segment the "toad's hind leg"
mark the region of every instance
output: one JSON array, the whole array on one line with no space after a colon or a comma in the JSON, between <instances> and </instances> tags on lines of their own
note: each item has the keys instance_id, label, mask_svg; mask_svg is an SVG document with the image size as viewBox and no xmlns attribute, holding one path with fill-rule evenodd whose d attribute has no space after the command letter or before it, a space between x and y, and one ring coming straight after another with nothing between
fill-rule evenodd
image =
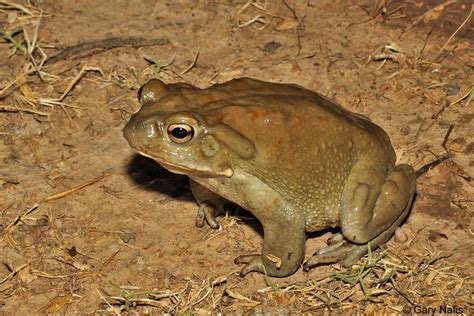
<instances>
[{"instance_id":1,"label":"toad's hind leg","mask_svg":"<svg viewBox=\"0 0 474 316\"><path fill-rule=\"evenodd\" d=\"M344 189L342 197L341 224L342 232L345 238L354 243L363 244L371 241L379 235L387 231L391 234L407 215L409 211L415 190L415 182L416 178L415 173L412 167L406 164L402 164L393 168L384 181L379 191L371 182L363 183L364 179L358 179L357 173L349 177L349 182ZM379 245L372 244L373 249Z\"/></svg>"},{"instance_id":2,"label":"toad's hind leg","mask_svg":"<svg viewBox=\"0 0 474 316\"><path fill-rule=\"evenodd\" d=\"M415 173L412 167L404 164L396 166L385 178L380 177L382 170L374 168L368 169L362 162L362 166L355 166L344 189L342 196L342 206L340 218L342 232L345 239L319 251L305 263L305 268L321 263L339 262L346 266L350 265L366 254L369 248L374 249L388 240L407 215L410 209L415 190ZM377 189L381 185L381 189Z\"/></svg>"}]
</instances>

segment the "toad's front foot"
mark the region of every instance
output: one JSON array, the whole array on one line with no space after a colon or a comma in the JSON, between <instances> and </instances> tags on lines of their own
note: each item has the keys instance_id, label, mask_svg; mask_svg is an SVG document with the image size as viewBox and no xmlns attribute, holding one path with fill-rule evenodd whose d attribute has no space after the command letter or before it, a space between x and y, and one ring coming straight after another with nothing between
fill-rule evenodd
<instances>
[{"instance_id":1,"label":"toad's front foot","mask_svg":"<svg viewBox=\"0 0 474 316\"><path fill-rule=\"evenodd\" d=\"M328 240L328 246L319 250L310 258L304 263L304 268L307 272L311 267L321 264L335 263L337 262L346 267L350 266L354 263L359 259L368 253L369 245L367 244L355 244L345 240L342 234L337 234Z\"/></svg>"},{"instance_id":2,"label":"toad's front foot","mask_svg":"<svg viewBox=\"0 0 474 316\"><path fill-rule=\"evenodd\" d=\"M208 223L210 227L214 229L218 229L219 225L216 220L216 215L221 213L218 211L220 210L216 210L216 208L207 203L201 203L198 210L195 221L195 225L198 227L203 227L206 221Z\"/></svg>"}]
</instances>

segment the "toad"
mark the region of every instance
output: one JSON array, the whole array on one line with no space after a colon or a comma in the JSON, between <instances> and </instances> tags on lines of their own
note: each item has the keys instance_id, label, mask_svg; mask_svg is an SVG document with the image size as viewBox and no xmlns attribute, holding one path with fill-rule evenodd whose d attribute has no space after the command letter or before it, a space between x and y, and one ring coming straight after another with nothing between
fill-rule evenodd
<instances>
[{"instance_id":1,"label":"toad","mask_svg":"<svg viewBox=\"0 0 474 316\"><path fill-rule=\"evenodd\" d=\"M328 240L328 246L318 251L303 264L306 269L322 263L340 262L343 266L350 266L366 253L387 241L409 212L415 190L415 173L411 165L395 164L396 156L388 136L382 129L364 116L349 111L318 93L293 85L271 83L247 78L241 78L202 89L183 83L168 84L156 79L149 81L139 91L140 110L134 114L124 128L124 136L135 151L154 160L170 172L186 175L190 178L192 191L199 205L195 224L202 227L206 221L213 229L218 227L215 217L229 200L252 213L263 225L264 237L261 254L242 255L234 260L239 264L244 264L240 276L255 271L277 278L292 275L304 261L306 233L339 226L341 231Z\"/></svg>"}]
</instances>

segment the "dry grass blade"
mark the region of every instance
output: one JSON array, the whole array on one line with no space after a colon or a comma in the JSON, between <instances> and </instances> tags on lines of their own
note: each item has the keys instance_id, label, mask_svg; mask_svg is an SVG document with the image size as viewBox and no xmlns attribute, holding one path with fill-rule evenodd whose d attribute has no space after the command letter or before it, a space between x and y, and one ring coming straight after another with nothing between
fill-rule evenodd
<instances>
[{"instance_id":1,"label":"dry grass blade","mask_svg":"<svg viewBox=\"0 0 474 316\"><path fill-rule=\"evenodd\" d=\"M196 65L198 57L199 57L200 49L201 48L197 48L197 49L194 56L192 63L184 70L179 74L182 75L183 75L188 72Z\"/></svg>"},{"instance_id":2,"label":"dry grass blade","mask_svg":"<svg viewBox=\"0 0 474 316\"><path fill-rule=\"evenodd\" d=\"M23 32L27 48L27 56L30 61L32 66L41 79L44 79L41 70L41 68L48 57L44 51L39 47L38 34L40 23L42 17L42 13L40 15L34 29L33 37L30 41L26 28L23 28ZM36 51L39 53L41 60L40 58L39 64L36 60L34 54Z\"/></svg>"},{"instance_id":3,"label":"dry grass blade","mask_svg":"<svg viewBox=\"0 0 474 316\"><path fill-rule=\"evenodd\" d=\"M75 192L83 188L91 185L103 179L108 175L105 174L103 175L98 177L90 180L77 186L65 191L49 196L44 199L45 202L54 200L62 198Z\"/></svg>"},{"instance_id":4,"label":"dry grass blade","mask_svg":"<svg viewBox=\"0 0 474 316\"><path fill-rule=\"evenodd\" d=\"M227 289L226 292L229 296L235 299L249 303L255 306L262 303L255 301L245 296L233 291L229 289Z\"/></svg>"},{"instance_id":5,"label":"dry grass blade","mask_svg":"<svg viewBox=\"0 0 474 316\"><path fill-rule=\"evenodd\" d=\"M5 105L0 105L0 112L23 112L40 115L43 116L49 116L52 114L50 113L41 111L28 108L22 108Z\"/></svg>"},{"instance_id":6,"label":"dry grass blade","mask_svg":"<svg viewBox=\"0 0 474 316\"><path fill-rule=\"evenodd\" d=\"M19 215L8 224L3 230L6 231L10 228L16 225L24 218L38 209L39 205L40 204L34 204L31 208L24 212L23 214Z\"/></svg>"},{"instance_id":7,"label":"dry grass blade","mask_svg":"<svg viewBox=\"0 0 474 316\"><path fill-rule=\"evenodd\" d=\"M161 72L166 70L166 68L173 64L175 60L176 55L172 55L174 56L167 62L162 62L154 57L145 56L144 59L151 64L152 74L152 76L156 78Z\"/></svg>"},{"instance_id":8,"label":"dry grass blade","mask_svg":"<svg viewBox=\"0 0 474 316\"><path fill-rule=\"evenodd\" d=\"M23 264L14 270L4 278L1 281L0 279L0 284L2 284L14 276L20 271L26 267L27 267L27 264Z\"/></svg>"},{"instance_id":9,"label":"dry grass blade","mask_svg":"<svg viewBox=\"0 0 474 316\"><path fill-rule=\"evenodd\" d=\"M34 13L29 9L24 6L21 5L10 1L0 1L0 9L4 9L2 10L9 9L16 9L28 15L34 15Z\"/></svg>"},{"instance_id":10,"label":"dry grass blade","mask_svg":"<svg viewBox=\"0 0 474 316\"><path fill-rule=\"evenodd\" d=\"M266 27L267 23L262 15L258 15L246 22L239 22L239 23L238 27L241 28L257 23L261 24L263 25L259 28L257 29L262 30Z\"/></svg>"},{"instance_id":11,"label":"dry grass blade","mask_svg":"<svg viewBox=\"0 0 474 316\"><path fill-rule=\"evenodd\" d=\"M11 50L9 54L10 58L18 49L22 54L26 55L27 53L27 48L18 41L14 37L22 31L18 29L11 31L6 31L2 29L0 29L0 35L6 42L11 44Z\"/></svg>"},{"instance_id":12,"label":"dry grass blade","mask_svg":"<svg viewBox=\"0 0 474 316\"><path fill-rule=\"evenodd\" d=\"M163 308L167 307L166 303L162 302L163 299L175 297L180 295L186 291L186 286L177 290L161 290L139 291L128 291L113 285L106 279L102 278L105 283L115 291L118 292L118 295L108 296L109 295L104 295L98 290L101 299L105 301L110 310L123 311L131 312L135 307L144 305L149 306L153 306Z\"/></svg>"},{"instance_id":13,"label":"dry grass blade","mask_svg":"<svg viewBox=\"0 0 474 316\"><path fill-rule=\"evenodd\" d=\"M15 79L11 81L3 87L0 91L0 97L3 97L6 91L13 87L15 85L19 82L23 80L26 76L31 74L32 72L33 74L33 70L30 70L18 76L17 75Z\"/></svg>"},{"instance_id":14,"label":"dry grass blade","mask_svg":"<svg viewBox=\"0 0 474 316\"><path fill-rule=\"evenodd\" d=\"M108 311L106 312L114 312L115 315L120 315L121 310L117 307L113 307L109 302L102 294L99 289L96 289L98 293L100 298L106 303L108 307Z\"/></svg>"},{"instance_id":15,"label":"dry grass blade","mask_svg":"<svg viewBox=\"0 0 474 316\"><path fill-rule=\"evenodd\" d=\"M450 42L454 37L466 24L470 18L473 12L474 8L474 4L472 4L471 7L470 11L468 15L461 25L457 28L455 32L450 36L446 42L441 48L439 51L439 53L443 52L446 48Z\"/></svg>"},{"instance_id":16,"label":"dry grass blade","mask_svg":"<svg viewBox=\"0 0 474 316\"><path fill-rule=\"evenodd\" d=\"M78 74L70 83L66 89L58 100L58 101L62 101L69 93L85 74L87 72L96 72L100 73L103 78L105 76L101 68L97 67L90 67L86 65L80 70Z\"/></svg>"},{"instance_id":17,"label":"dry grass blade","mask_svg":"<svg viewBox=\"0 0 474 316\"><path fill-rule=\"evenodd\" d=\"M266 0L264 0L263 4L261 4L254 0L248 0L241 8L240 7L236 13L236 15L238 15L251 6L255 7L257 9L264 11L266 10L266 6L267 4Z\"/></svg>"},{"instance_id":18,"label":"dry grass blade","mask_svg":"<svg viewBox=\"0 0 474 316\"><path fill-rule=\"evenodd\" d=\"M443 107L441 107L439 111L433 115L433 118L437 118L440 115L447 109L453 105L454 105L461 102L461 101L466 100L466 102L465 106L467 107L471 101L473 98L474 100L474 90L472 87L469 91L456 100L450 103L446 103Z\"/></svg>"}]
</instances>

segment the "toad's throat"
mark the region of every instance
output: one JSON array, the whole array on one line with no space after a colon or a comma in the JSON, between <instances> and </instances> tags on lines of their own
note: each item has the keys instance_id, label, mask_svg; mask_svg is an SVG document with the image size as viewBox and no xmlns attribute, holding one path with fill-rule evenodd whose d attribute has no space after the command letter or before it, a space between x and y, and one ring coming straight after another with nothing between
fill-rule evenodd
<instances>
[{"instance_id":1,"label":"toad's throat","mask_svg":"<svg viewBox=\"0 0 474 316\"><path fill-rule=\"evenodd\" d=\"M144 153L139 151L139 154L152 159L162 166L164 168L173 173L185 175L195 174L201 176L205 177L209 177L224 176L228 178L232 177L234 173L231 168L227 168L223 170L215 170L215 171L196 168L188 168L188 167L163 161L159 158L153 157Z\"/></svg>"}]
</instances>

